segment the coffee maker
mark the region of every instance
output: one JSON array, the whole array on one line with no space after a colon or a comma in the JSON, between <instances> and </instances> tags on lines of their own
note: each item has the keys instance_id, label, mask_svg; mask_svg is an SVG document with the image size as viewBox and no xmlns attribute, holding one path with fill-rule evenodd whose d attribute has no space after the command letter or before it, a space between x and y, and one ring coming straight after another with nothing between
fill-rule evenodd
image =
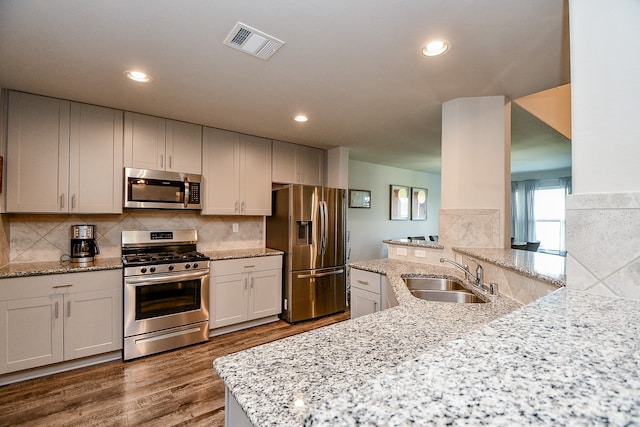
<instances>
[{"instance_id":1,"label":"coffee maker","mask_svg":"<svg viewBox=\"0 0 640 427\"><path fill-rule=\"evenodd\" d=\"M71 262L82 265L91 264L94 260L94 256L99 253L99 248L95 236L95 225L71 225Z\"/></svg>"}]
</instances>

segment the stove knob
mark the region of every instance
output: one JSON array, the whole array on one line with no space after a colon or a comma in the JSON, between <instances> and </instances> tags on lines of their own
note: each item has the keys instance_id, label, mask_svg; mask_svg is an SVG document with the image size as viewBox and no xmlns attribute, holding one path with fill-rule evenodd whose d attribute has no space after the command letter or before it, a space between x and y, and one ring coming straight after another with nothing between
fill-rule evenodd
<instances>
[{"instance_id":1,"label":"stove knob","mask_svg":"<svg viewBox=\"0 0 640 427\"><path fill-rule=\"evenodd\" d=\"M144 273L143 274L147 272L147 269L144 267L142 267L140 271L142 272L140 273Z\"/></svg>"},{"instance_id":2,"label":"stove knob","mask_svg":"<svg viewBox=\"0 0 640 427\"><path fill-rule=\"evenodd\" d=\"M151 267L150 270L151 273L153 273L157 270L156 269L155 267Z\"/></svg>"},{"instance_id":3,"label":"stove knob","mask_svg":"<svg viewBox=\"0 0 640 427\"><path fill-rule=\"evenodd\" d=\"M193 268L198 268L198 264L196 263L194 263L193 266Z\"/></svg>"},{"instance_id":4,"label":"stove knob","mask_svg":"<svg viewBox=\"0 0 640 427\"><path fill-rule=\"evenodd\" d=\"M168 268L169 271L173 271L174 270L174 266L173 265L169 265Z\"/></svg>"},{"instance_id":5,"label":"stove knob","mask_svg":"<svg viewBox=\"0 0 640 427\"><path fill-rule=\"evenodd\" d=\"M185 269L190 269L191 267L192 266L188 263L186 264L185 265Z\"/></svg>"}]
</instances>

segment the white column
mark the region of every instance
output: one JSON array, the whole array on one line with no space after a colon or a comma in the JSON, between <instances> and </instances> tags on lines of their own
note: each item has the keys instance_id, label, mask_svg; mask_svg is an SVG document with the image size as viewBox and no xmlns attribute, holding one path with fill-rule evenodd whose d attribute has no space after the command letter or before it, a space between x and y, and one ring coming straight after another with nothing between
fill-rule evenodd
<instances>
[{"instance_id":1,"label":"white column","mask_svg":"<svg viewBox=\"0 0 640 427\"><path fill-rule=\"evenodd\" d=\"M607 2L596 0L569 0L571 57L573 194L567 200L567 286L602 295L613 295L631 299L640 299L640 200L640 118L637 105L640 99L640 36L640 2L636 0L618 0Z\"/></svg>"},{"instance_id":2,"label":"white column","mask_svg":"<svg viewBox=\"0 0 640 427\"><path fill-rule=\"evenodd\" d=\"M494 96L456 99L443 104L442 131L442 174L441 207L439 225L440 240L445 246L490 247L507 247L510 239L510 102L503 96Z\"/></svg>"}]
</instances>

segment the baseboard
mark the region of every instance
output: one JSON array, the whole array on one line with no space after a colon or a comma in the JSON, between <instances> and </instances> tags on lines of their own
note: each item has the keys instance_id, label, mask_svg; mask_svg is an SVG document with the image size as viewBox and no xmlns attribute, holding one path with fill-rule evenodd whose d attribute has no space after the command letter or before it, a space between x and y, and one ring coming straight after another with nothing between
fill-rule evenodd
<instances>
[{"instance_id":1,"label":"baseboard","mask_svg":"<svg viewBox=\"0 0 640 427\"><path fill-rule=\"evenodd\" d=\"M0 386L6 385L19 382L68 371L112 361L118 360L122 360L122 350L112 352L70 361L17 372L5 374L0 377Z\"/></svg>"},{"instance_id":2,"label":"baseboard","mask_svg":"<svg viewBox=\"0 0 640 427\"><path fill-rule=\"evenodd\" d=\"M254 320L241 323L218 328L216 329L211 329L209 332L209 337L219 336L224 334L241 330L256 326L274 322L279 320L279 317L277 315Z\"/></svg>"}]
</instances>

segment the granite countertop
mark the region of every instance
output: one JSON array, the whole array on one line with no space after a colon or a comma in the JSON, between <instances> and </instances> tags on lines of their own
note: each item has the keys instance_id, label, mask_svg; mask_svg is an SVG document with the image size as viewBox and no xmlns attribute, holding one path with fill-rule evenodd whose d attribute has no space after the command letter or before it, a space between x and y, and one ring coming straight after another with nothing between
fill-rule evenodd
<instances>
[{"instance_id":1,"label":"granite countertop","mask_svg":"<svg viewBox=\"0 0 640 427\"><path fill-rule=\"evenodd\" d=\"M0 268L0 279L4 278L21 277L55 274L61 274L92 271L119 269L123 268L122 260L120 257L116 258L102 258L98 257L91 265L83 266L66 261L33 262L27 263L10 263ZM257 257L279 255L283 254L282 251L266 248L253 248L249 249L225 250L206 252L204 253L213 260Z\"/></svg>"},{"instance_id":2,"label":"granite countertop","mask_svg":"<svg viewBox=\"0 0 640 427\"><path fill-rule=\"evenodd\" d=\"M386 274L398 298L400 306L260 346L215 360L214 367L254 425L301 425L309 407L315 407L333 399L401 364L436 348L443 343L459 337L519 308L520 304L499 295L494 301L484 304L456 304L432 302L418 299L410 294L402 279L404 274L440 277L460 277L454 269L395 260L384 259L350 264L355 267ZM302 409L293 404L297 399L306 403Z\"/></svg>"},{"instance_id":3,"label":"granite countertop","mask_svg":"<svg viewBox=\"0 0 640 427\"><path fill-rule=\"evenodd\" d=\"M333 396L310 408L305 421L306 426L384 425L388 426L421 425L509 426L516 425L576 425L585 426L608 425L640 425L640 301L600 297L563 288L456 340L450 341L412 360L403 363L337 396Z\"/></svg>"},{"instance_id":4,"label":"granite countertop","mask_svg":"<svg viewBox=\"0 0 640 427\"><path fill-rule=\"evenodd\" d=\"M487 249L479 248L461 248L453 247L454 251L467 256L492 263L532 278L550 283L559 287L566 286L566 258L561 256L543 253L520 250L492 248Z\"/></svg>"},{"instance_id":5,"label":"granite countertop","mask_svg":"<svg viewBox=\"0 0 640 427\"><path fill-rule=\"evenodd\" d=\"M55 274L61 274L94 271L118 269L123 269L122 258L97 258L91 265L83 266L66 261L35 262L25 263L11 263L0 268L0 278L24 277Z\"/></svg>"},{"instance_id":6,"label":"granite countertop","mask_svg":"<svg viewBox=\"0 0 640 427\"><path fill-rule=\"evenodd\" d=\"M212 261L221 260L241 258L248 258L270 256L278 255L282 255L285 253L282 251L269 248L251 248L249 249L245 249L223 250L204 252L205 255L210 257Z\"/></svg>"},{"instance_id":7,"label":"granite countertop","mask_svg":"<svg viewBox=\"0 0 640 427\"><path fill-rule=\"evenodd\" d=\"M390 240L383 240L383 243L396 245L416 247L420 247L438 249L444 249L444 246L436 242L425 240L420 240L398 239L392 239Z\"/></svg>"},{"instance_id":8,"label":"granite countertop","mask_svg":"<svg viewBox=\"0 0 640 427\"><path fill-rule=\"evenodd\" d=\"M253 424L286 426L419 425L640 425L640 301L602 297L563 288L522 308L511 300L500 297L491 304L452 304L428 302L413 298L402 281L401 275L459 276L456 269L384 259L352 263L351 267L386 274L401 304L394 308L291 337L218 359L213 363L216 369ZM297 399L305 402L301 408L293 404Z\"/></svg>"}]
</instances>

